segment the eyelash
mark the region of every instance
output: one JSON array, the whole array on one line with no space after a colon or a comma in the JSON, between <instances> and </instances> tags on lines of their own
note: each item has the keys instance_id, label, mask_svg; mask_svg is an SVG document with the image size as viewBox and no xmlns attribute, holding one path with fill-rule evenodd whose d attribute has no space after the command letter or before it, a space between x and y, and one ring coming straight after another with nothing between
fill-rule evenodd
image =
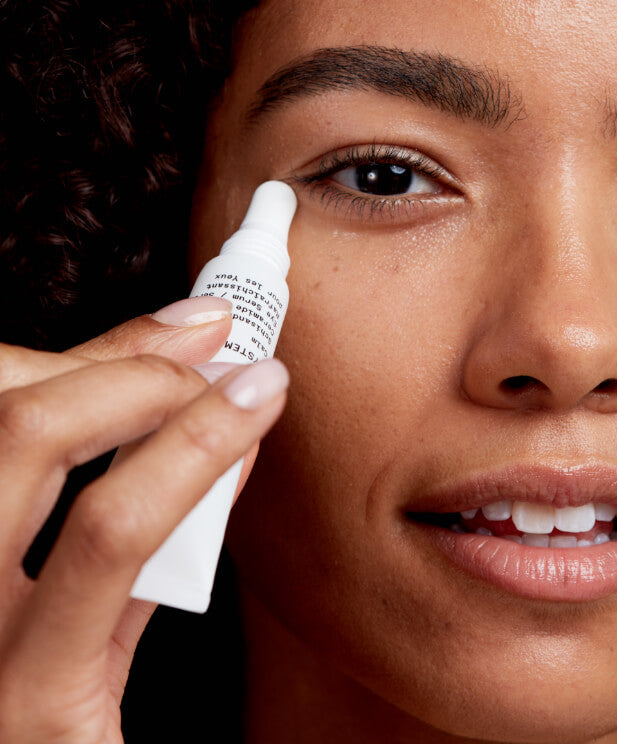
<instances>
[{"instance_id":1,"label":"eyelash","mask_svg":"<svg viewBox=\"0 0 617 744\"><path fill-rule=\"evenodd\" d=\"M321 191L320 198L326 209L333 207L336 211L346 206L346 216L363 218L367 209L370 210L369 219L388 215L392 220L403 217L410 217L419 209L424 210L430 202L442 201L443 193L433 194L429 193L413 197L404 196L382 197L349 192L327 181L331 176L348 168L374 163L396 165L411 169L417 173L439 181L442 187L453 186L448 173L428 157L419 152L392 145L378 145L374 143L368 147L354 146L342 151L326 155L319 164L317 172L296 179L313 190Z\"/></svg>"}]
</instances>

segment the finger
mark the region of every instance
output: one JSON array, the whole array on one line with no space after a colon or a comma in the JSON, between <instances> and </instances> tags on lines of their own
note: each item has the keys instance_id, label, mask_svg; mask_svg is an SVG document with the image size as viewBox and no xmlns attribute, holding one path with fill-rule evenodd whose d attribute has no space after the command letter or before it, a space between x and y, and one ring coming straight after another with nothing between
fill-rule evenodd
<instances>
[{"instance_id":1,"label":"finger","mask_svg":"<svg viewBox=\"0 0 617 744\"><path fill-rule=\"evenodd\" d=\"M245 455L243 459L243 464L241 469L234 499L234 503L241 491L242 491L251 472L258 454L259 448L259 442L256 442ZM120 447L109 467L110 470L118 466L119 464L132 455L135 450L141 445L143 440Z\"/></svg>"},{"instance_id":2,"label":"finger","mask_svg":"<svg viewBox=\"0 0 617 744\"><path fill-rule=\"evenodd\" d=\"M249 477L257 457L259 449L259 442L256 442L248 451L244 457L235 492L233 502L234 504L243 489ZM110 470L116 467L122 462L133 454L138 447L143 443L143 439L138 441L121 447L116 454L109 467Z\"/></svg>"},{"instance_id":3,"label":"finger","mask_svg":"<svg viewBox=\"0 0 617 744\"><path fill-rule=\"evenodd\" d=\"M122 612L140 567L159 546L175 526L211 487L218 477L243 455L269 428L282 410L288 378L285 368L274 359L233 372L180 411L124 462L86 488L76 501L57 542L40 576L37 588L30 597L29 618L38 617L28 633L28 645L34 654L46 649L48 662L61 665L89 663L101 653Z\"/></svg>"},{"instance_id":4,"label":"finger","mask_svg":"<svg viewBox=\"0 0 617 744\"><path fill-rule=\"evenodd\" d=\"M138 641L157 606L156 603L133 599L130 599L114 632L110 643L108 660L110 672L108 683L110 692L119 706L123 695L130 668Z\"/></svg>"},{"instance_id":5,"label":"finger","mask_svg":"<svg viewBox=\"0 0 617 744\"><path fill-rule=\"evenodd\" d=\"M113 634L109 654L110 668L114 673L108 680L110 692L119 705L122 698L135 651L140 638L156 607L156 603L140 600L130 599ZM245 455L234 499L235 501L244 487L249 476L257 456L260 445L257 441ZM127 457L129 453L133 451L133 445L129 445L121 450L123 457L114 459L111 467L117 466L118 462Z\"/></svg>"},{"instance_id":6,"label":"finger","mask_svg":"<svg viewBox=\"0 0 617 744\"><path fill-rule=\"evenodd\" d=\"M247 452L244 458L234 499L234 503L245 486L253 467L259 451L259 442L256 442L254 446Z\"/></svg>"},{"instance_id":7,"label":"finger","mask_svg":"<svg viewBox=\"0 0 617 744\"><path fill-rule=\"evenodd\" d=\"M175 303L149 316L143 316L130 321L63 354L31 350L23 347L0 343L0 393L12 388L32 384L86 366L94 360L108 360L146 353L158 353L189 365L203 363L213 355L228 336L230 328L230 303L221 298L197 297Z\"/></svg>"},{"instance_id":8,"label":"finger","mask_svg":"<svg viewBox=\"0 0 617 744\"><path fill-rule=\"evenodd\" d=\"M0 526L0 566L9 561L20 563L23 553L50 510L70 469L115 447L154 430L174 411L207 389L208 384L201 376L189 368L162 357L143 356L105 363L92 363L87 366L33 385L5 392L0 398L0 432L4 432L0 454L0 491L3 495L3 517Z\"/></svg>"},{"instance_id":9,"label":"finger","mask_svg":"<svg viewBox=\"0 0 617 744\"><path fill-rule=\"evenodd\" d=\"M196 365L194 368L211 385L237 367L237 364L221 362L217 363L212 363ZM143 442L143 440L137 440L121 447L117 450L111 463L109 469L115 468L121 462L131 455ZM254 457L250 462L248 468L244 463L240 476L240 480L243 486L250 473L254 461ZM248 452L247 457L252 453Z\"/></svg>"},{"instance_id":10,"label":"finger","mask_svg":"<svg viewBox=\"0 0 617 744\"><path fill-rule=\"evenodd\" d=\"M147 353L169 357L188 365L202 363L211 358L224 342L231 329L231 303L221 298L203 296L181 300L154 313L133 319L95 338L68 351L67 355L84 357L101 361Z\"/></svg>"},{"instance_id":11,"label":"finger","mask_svg":"<svg viewBox=\"0 0 617 744\"><path fill-rule=\"evenodd\" d=\"M0 393L12 388L21 387L41 381L91 364L90 360L58 353L36 351L23 347L4 344L0 344Z\"/></svg>"},{"instance_id":12,"label":"finger","mask_svg":"<svg viewBox=\"0 0 617 744\"><path fill-rule=\"evenodd\" d=\"M195 366L200 373L210 384L214 384L218 380L237 366L231 363L217 362ZM254 465L259 449L259 442L256 442L252 448L245 455L239 477L238 483L234 497L234 503L240 493L244 487Z\"/></svg>"}]
</instances>

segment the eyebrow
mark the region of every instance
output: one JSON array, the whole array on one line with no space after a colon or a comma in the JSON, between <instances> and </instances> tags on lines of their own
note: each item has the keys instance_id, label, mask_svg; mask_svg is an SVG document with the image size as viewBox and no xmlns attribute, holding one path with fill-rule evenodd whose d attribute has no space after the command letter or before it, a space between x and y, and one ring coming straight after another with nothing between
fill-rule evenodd
<instances>
[{"instance_id":1,"label":"eyebrow","mask_svg":"<svg viewBox=\"0 0 617 744\"><path fill-rule=\"evenodd\" d=\"M475 120L490 127L496 127L501 124L509 125L522 116L523 108L521 99L512 93L508 80L487 67L473 67L449 56L378 46L323 48L296 60L274 73L260 88L255 101L248 110L248 122L253 123L263 115L291 102L335 90L374 90L380 93L400 97L438 109L461 119Z\"/></svg>"}]
</instances>

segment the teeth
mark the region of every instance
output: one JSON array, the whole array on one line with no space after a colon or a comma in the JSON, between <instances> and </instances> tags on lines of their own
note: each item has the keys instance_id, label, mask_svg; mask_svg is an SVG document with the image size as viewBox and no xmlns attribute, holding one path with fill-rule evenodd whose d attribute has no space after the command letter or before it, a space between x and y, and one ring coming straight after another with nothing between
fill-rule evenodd
<instances>
[{"instance_id":1,"label":"teeth","mask_svg":"<svg viewBox=\"0 0 617 744\"><path fill-rule=\"evenodd\" d=\"M570 548L577 547L577 538L573 535L559 535L549 537L549 547L554 548Z\"/></svg>"},{"instance_id":2,"label":"teeth","mask_svg":"<svg viewBox=\"0 0 617 744\"><path fill-rule=\"evenodd\" d=\"M607 504L587 504L577 507L556 508L548 505L525 502L513 502L506 500L484 505L481 510L485 518L490 521L505 521L511 517L518 530L532 534L542 534L549 533L555 528L563 532L569 532L573 533L589 531L594 525L596 520L603 521L612 521L617 515L617 507ZM474 519L479 509L471 509L461 512L462 517L466 519Z\"/></svg>"},{"instance_id":3,"label":"teeth","mask_svg":"<svg viewBox=\"0 0 617 744\"><path fill-rule=\"evenodd\" d=\"M524 533L522 536L522 544L526 545L530 545L540 547L549 547L549 536L546 534L534 534Z\"/></svg>"},{"instance_id":4,"label":"teeth","mask_svg":"<svg viewBox=\"0 0 617 744\"><path fill-rule=\"evenodd\" d=\"M617 507L607 504L595 504L594 507L595 507L596 519L599 521L612 521L617 514Z\"/></svg>"},{"instance_id":5,"label":"teeth","mask_svg":"<svg viewBox=\"0 0 617 744\"><path fill-rule=\"evenodd\" d=\"M597 534L593 540L577 539L575 535L556 535L529 533L523 533L522 535L508 534L501 535L499 539L503 539L520 544L538 547L563 548L580 548L603 544L610 541L617 542L617 530L608 535L604 533ZM484 527L480 527L473 531L477 534L485 536L493 536L492 531ZM455 532L463 534L469 534L461 525L456 523L451 525L451 529Z\"/></svg>"},{"instance_id":6,"label":"teeth","mask_svg":"<svg viewBox=\"0 0 617 744\"><path fill-rule=\"evenodd\" d=\"M510 518L512 511L512 501L500 501L482 506L482 512L487 520L496 521L506 520Z\"/></svg>"},{"instance_id":7,"label":"teeth","mask_svg":"<svg viewBox=\"0 0 617 744\"><path fill-rule=\"evenodd\" d=\"M596 519L596 511L593 504L589 503L579 507L554 508L554 519L555 527L563 532L587 532L594 526Z\"/></svg>"},{"instance_id":8,"label":"teeth","mask_svg":"<svg viewBox=\"0 0 617 744\"><path fill-rule=\"evenodd\" d=\"M475 529L476 534L491 536L493 535L492 531L488 529L483 527L479 527L476 531Z\"/></svg>"},{"instance_id":9,"label":"teeth","mask_svg":"<svg viewBox=\"0 0 617 744\"><path fill-rule=\"evenodd\" d=\"M534 534L543 534L550 533L554 527L554 508L549 505L539 504L524 502L514 502L512 509L512 519L517 529L522 532Z\"/></svg>"},{"instance_id":10,"label":"teeth","mask_svg":"<svg viewBox=\"0 0 617 744\"><path fill-rule=\"evenodd\" d=\"M588 503L578 507L557 508L549 505L526 502L503 500L481 506L481 513L487 521L506 521L511 517L514 525L523 535L504 535L500 537L514 542L541 547L569 548L599 545L609 541L617 541L617 531L612 532L610 536L602 532L596 535L593 540L577 539L575 534L550 534L556 529L562 533L584 533L591 530L597 522L611 522L617 515L617 507L606 503ZM460 512L461 516L467 520L473 519L479 512L478 507ZM493 532L485 527L479 527L473 531L479 535L492 536ZM456 532L468 532L462 524L456 522L451 528Z\"/></svg>"}]
</instances>

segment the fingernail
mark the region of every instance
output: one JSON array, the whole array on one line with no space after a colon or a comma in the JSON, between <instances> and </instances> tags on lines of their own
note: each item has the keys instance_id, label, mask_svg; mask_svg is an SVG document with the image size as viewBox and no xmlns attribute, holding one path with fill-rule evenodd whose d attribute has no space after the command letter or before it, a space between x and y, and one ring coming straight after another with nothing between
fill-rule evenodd
<instances>
[{"instance_id":1,"label":"fingernail","mask_svg":"<svg viewBox=\"0 0 617 744\"><path fill-rule=\"evenodd\" d=\"M247 365L245 369L230 381L223 391L223 395L233 404L241 409L252 410L256 409L286 389L289 383L289 375L284 365L276 359L270 359L258 363Z\"/></svg>"},{"instance_id":2,"label":"fingernail","mask_svg":"<svg viewBox=\"0 0 617 744\"><path fill-rule=\"evenodd\" d=\"M238 364L226 362L214 362L210 363L192 365L192 368L196 371L211 384L212 384L229 372L238 367Z\"/></svg>"},{"instance_id":3,"label":"fingernail","mask_svg":"<svg viewBox=\"0 0 617 744\"><path fill-rule=\"evenodd\" d=\"M202 296L180 300L173 303L153 313L150 317L163 324L175 326L195 326L209 323L229 317L231 313L232 305L228 300L222 298L206 296Z\"/></svg>"}]
</instances>

